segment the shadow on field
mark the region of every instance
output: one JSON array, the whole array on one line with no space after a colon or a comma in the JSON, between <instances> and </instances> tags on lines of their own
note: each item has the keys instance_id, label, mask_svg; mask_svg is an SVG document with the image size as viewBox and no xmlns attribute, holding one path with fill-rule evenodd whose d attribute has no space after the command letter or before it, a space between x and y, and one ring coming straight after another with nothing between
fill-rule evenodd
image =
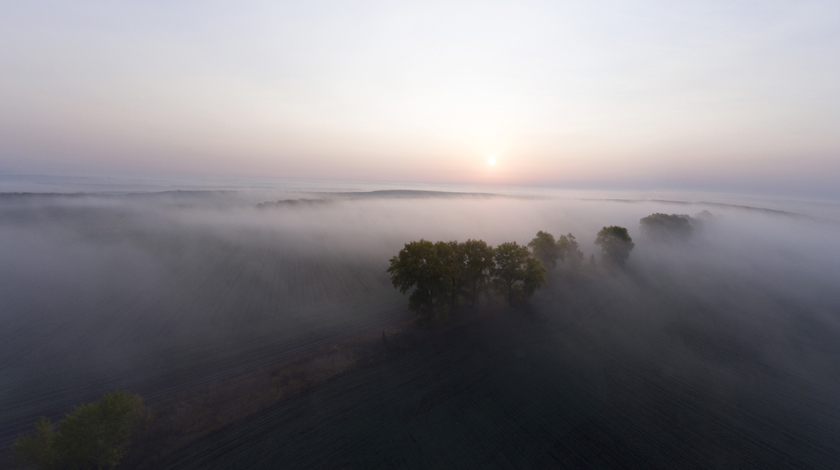
<instances>
[{"instance_id":1,"label":"shadow on field","mask_svg":"<svg viewBox=\"0 0 840 470\"><path fill-rule=\"evenodd\" d=\"M161 467L173 468L443 468L820 468L838 461L837 404L829 401L835 382L818 383L774 358L782 349L740 328L738 321L701 302L687 302L636 272L558 279L536 297L529 311L496 310L435 334L420 347L390 361L340 377L302 396L211 436L183 450Z\"/></svg>"}]
</instances>

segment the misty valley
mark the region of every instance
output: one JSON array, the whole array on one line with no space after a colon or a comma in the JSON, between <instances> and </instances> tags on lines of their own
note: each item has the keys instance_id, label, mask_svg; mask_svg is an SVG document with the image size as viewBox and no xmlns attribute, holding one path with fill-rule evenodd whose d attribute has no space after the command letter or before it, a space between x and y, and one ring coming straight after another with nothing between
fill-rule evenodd
<instances>
[{"instance_id":1,"label":"misty valley","mask_svg":"<svg viewBox=\"0 0 840 470\"><path fill-rule=\"evenodd\" d=\"M0 193L0 467L13 466L12 444L33 432L42 415L68 435L64 421L108 405L128 413L144 410L130 441L105 467L135 468L832 468L840 461L840 224L830 217L740 204L427 191L284 192L242 190L109 194ZM57 459L40 468L64 468Z\"/></svg>"}]
</instances>

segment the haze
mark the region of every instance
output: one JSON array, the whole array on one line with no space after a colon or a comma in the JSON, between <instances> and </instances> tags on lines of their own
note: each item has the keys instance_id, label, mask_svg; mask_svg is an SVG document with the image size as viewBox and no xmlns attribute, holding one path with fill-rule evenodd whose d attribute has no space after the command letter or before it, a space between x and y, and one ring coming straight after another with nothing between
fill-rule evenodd
<instances>
[{"instance_id":1,"label":"haze","mask_svg":"<svg viewBox=\"0 0 840 470\"><path fill-rule=\"evenodd\" d=\"M840 5L827 1L783 2L474 2L257 3L233 6L219 2L119 2L4 2L0 7L0 171L14 174L251 176L379 181L515 184L607 189L689 189L833 199L837 197L840 60Z\"/></svg>"},{"instance_id":2,"label":"haze","mask_svg":"<svg viewBox=\"0 0 840 470\"><path fill-rule=\"evenodd\" d=\"M642 201L617 201L427 193L384 193L285 193L286 198L327 198L327 202L256 209L265 192L191 192L115 195L3 195L0 216L0 314L1 328L0 441L6 446L40 414L54 414L109 390L127 388L142 394L151 402L199 384L251 370L301 349L411 318L405 298L392 288L385 272L389 260L408 240L481 238L494 245L507 241L527 242L537 230L576 234L585 256L601 257L593 235L606 224L626 225L637 244L624 271L587 280L558 274L533 300L531 314L507 316L537 329L532 332L486 331L468 342L468 365L440 365L427 349L364 373L383 374L362 381L373 393L402 374L434 374L427 385L435 390L452 380L474 382L478 390L507 390L504 400L489 408L456 400L438 405L457 413L501 413L523 396L541 410L516 424L533 440L521 467L545 458L551 443L591 420L659 433L672 433L669 421L655 421L650 400L670 402L664 416L693 416L689 420L727 419L714 425L722 432L744 428L745 438L780 448L790 462L829 462L838 455L834 413L840 395L836 340L840 253L836 220L719 204ZM359 418L381 423L373 433L405 432L386 408L379 410L315 413L269 432L257 431L253 439L288 443L284 458L302 467L317 466L319 455L337 459L361 458L338 437L361 432ZM628 446L653 446L645 458L661 467L671 458L707 460L723 451L728 462L754 458L772 467L775 457L734 438L735 451L725 450L700 426L678 436L699 434L690 446L672 450L623 431ZM687 244L663 245L646 240L639 232L639 219L654 212L698 213L706 209L715 214ZM197 442L199 447L166 466L205 468L240 461L252 452L233 430L234 447L216 444L228 434ZM325 406L367 407L370 402L341 380L318 392L345 398L322 399ZM741 418L721 417L722 407L685 396L685 387L738 408ZM509 382L507 357L529 357L528 376ZM468 431L484 445L508 446L513 441L486 435L490 428L483 424ZM397 407L413 406L397 381L382 400L396 400ZM334 430L313 441L294 430L309 425ZM446 462L462 452L445 447L428 456ZM655 388L622 382L626 374L658 384ZM650 423L619 418L631 408L641 412ZM756 418L775 431L767 436L750 424ZM426 436L424 448L434 449L448 441ZM404 458L400 446L383 444L396 460ZM626 398L647 403L636 407L614 402ZM278 462L269 454L260 464L269 469ZM485 364L486 372L476 372L470 364ZM696 411L679 410L686 399ZM476 453L475 459L493 459L492 454ZM610 447L609 455L621 455L620 447ZM440 429L449 432L459 429L452 423ZM275 432L292 432L280 440Z\"/></svg>"},{"instance_id":3,"label":"haze","mask_svg":"<svg viewBox=\"0 0 840 470\"><path fill-rule=\"evenodd\" d=\"M335 2L48 2L0 2L0 467L63 468L205 469L254 468L836 468L840 457L840 37L840 2L619 2ZM97 409L98 399L123 400L123 422L94 426L68 415ZM35 429L41 415L60 424Z\"/></svg>"}]
</instances>

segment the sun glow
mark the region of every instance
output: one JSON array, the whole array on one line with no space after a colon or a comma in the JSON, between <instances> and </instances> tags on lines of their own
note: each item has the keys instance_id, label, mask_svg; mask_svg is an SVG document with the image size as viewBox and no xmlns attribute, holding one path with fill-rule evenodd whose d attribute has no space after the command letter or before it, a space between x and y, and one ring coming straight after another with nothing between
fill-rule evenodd
<instances>
[{"instance_id":1,"label":"sun glow","mask_svg":"<svg viewBox=\"0 0 840 470\"><path fill-rule=\"evenodd\" d=\"M488 163L490 166L494 166L496 163L496 157L490 157L488 161Z\"/></svg>"}]
</instances>

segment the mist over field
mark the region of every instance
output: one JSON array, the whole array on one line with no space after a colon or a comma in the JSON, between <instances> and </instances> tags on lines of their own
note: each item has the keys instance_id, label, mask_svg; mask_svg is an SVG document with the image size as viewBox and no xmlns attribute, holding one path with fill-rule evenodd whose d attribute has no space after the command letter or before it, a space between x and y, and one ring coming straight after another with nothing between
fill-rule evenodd
<instances>
[{"instance_id":1,"label":"mist over field","mask_svg":"<svg viewBox=\"0 0 840 470\"><path fill-rule=\"evenodd\" d=\"M524 312L510 314L525 323L500 342L495 326L471 339L478 350L492 346L491 362L478 368L491 376L476 380L478 389L507 387L510 401L532 396L540 409L564 425L534 440L536 446L519 466L534 466L552 452L557 439L599 416L629 414L649 400L693 403L685 411L628 423L629 429L656 433L683 427L696 434L686 455L718 456L729 462L763 455L767 462L820 464L839 456L840 430L840 293L835 286L840 274L840 225L831 219L719 204L594 200L441 193L295 193L274 199L275 194L201 191L113 195L5 194L0 197L0 345L0 421L5 444L43 413L54 417L73 405L115 389L131 389L153 399L192 384L231 374L341 336L410 319L406 298L393 288L385 271L389 260L407 241L482 239L495 246L508 240L526 244L538 230L575 234L587 259L579 274L569 274L562 265ZM596 232L605 225L626 226L637 245L623 271L590 273L589 256L601 253L593 243ZM639 219L656 212L694 215L706 209L712 213L688 241L657 243L640 234ZM650 448L637 436L635 454L667 466L672 452L686 453L685 442ZM533 356L528 380L507 382L493 375ZM468 368L425 380L429 387L480 373ZM214 458L179 463L199 466L225 460ZM754 449L726 433L744 432ZM394 362L387 367L403 371L423 368ZM298 461L313 467L311 450ZM733 420L733 411L755 420ZM287 436L291 448L306 448ZM256 206L281 198L288 202ZM527 419L518 426L537 425Z\"/></svg>"},{"instance_id":2,"label":"mist over field","mask_svg":"<svg viewBox=\"0 0 840 470\"><path fill-rule=\"evenodd\" d=\"M712 2L458 2L67 2L0 2L0 419L0 469L469 469L785 469L840 469L840 146L840 1Z\"/></svg>"}]
</instances>

